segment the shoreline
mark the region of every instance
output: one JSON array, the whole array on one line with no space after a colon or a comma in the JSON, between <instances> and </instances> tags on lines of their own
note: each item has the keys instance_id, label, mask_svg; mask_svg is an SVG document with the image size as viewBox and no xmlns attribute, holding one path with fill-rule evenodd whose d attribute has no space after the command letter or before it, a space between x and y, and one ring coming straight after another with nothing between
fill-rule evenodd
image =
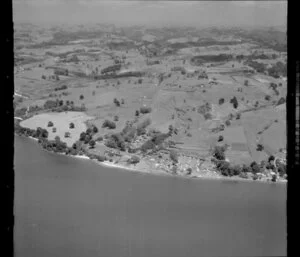
<instances>
[{"instance_id":1,"label":"shoreline","mask_svg":"<svg viewBox=\"0 0 300 257\"><path fill-rule=\"evenodd\" d=\"M105 167L118 169L121 170L127 170L131 172L135 172L139 173L156 175L165 176L170 176L178 178L198 180L200 179L203 180L216 180L236 183L239 182L258 182L262 183L275 184L279 183L282 184L287 183L287 180L278 180L275 182L270 181L272 180L261 180L245 179L237 177L228 177L222 176L224 177L204 176L193 176L175 175L159 170L154 171L156 172L152 172L149 170L144 170L126 166L114 163L107 161L101 162L91 158L84 154L82 155L72 155L44 150L46 149L41 149L49 153L57 154L59 155L66 156L78 159L82 159L92 161L97 164ZM39 140L38 139L30 136L26 137L27 136L21 136L23 137L32 139L37 142Z\"/></svg>"}]
</instances>

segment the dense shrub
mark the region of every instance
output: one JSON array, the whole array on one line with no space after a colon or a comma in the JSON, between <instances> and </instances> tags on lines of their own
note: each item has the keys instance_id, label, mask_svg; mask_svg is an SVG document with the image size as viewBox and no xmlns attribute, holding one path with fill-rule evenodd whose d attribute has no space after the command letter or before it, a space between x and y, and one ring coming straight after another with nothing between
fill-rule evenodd
<instances>
[{"instance_id":1,"label":"dense shrub","mask_svg":"<svg viewBox=\"0 0 300 257\"><path fill-rule=\"evenodd\" d=\"M173 151L170 151L170 158L173 162L178 163L178 156L177 152Z\"/></svg>"},{"instance_id":2,"label":"dense shrub","mask_svg":"<svg viewBox=\"0 0 300 257\"><path fill-rule=\"evenodd\" d=\"M238 166L240 165L236 165L231 168L232 172L232 174L236 176L240 175L240 174L242 171L242 167Z\"/></svg>"},{"instance_id":3,"label":"dense shrub","mask_svg":"<svg viewBox=\"0 0 300 257\"><path fill-rule=\"evenodd\" d=\"M110 135L108 139L106 140L105 144L107 147L119 149L122 151L125 151L125 144L123 136L119 133L114 134Z\"/></svg>"},{"instance_id":4,"label":"dense shrub","mask_svg":"<svg viewBox=\"0 0 300 257\"><path fill-rule=\"evenodd\" d=\"M153 136L151 140L155 145L160 145L168 136L169 138L169 135L165 133L158 133L158 134Z\"/></svg>"},{"instance_id":5,"label":"dense shrub","mask_svg":"<svg viewBox=\"0 0 300 257\"><path fill-rule=\"evenodd\" d=\"M248 175L244 172L242 171L239 175L240 178L247 179L248 177Z\"/></svg>"},{"instance_id":6,"label":"dense shrub","mask_svg":"<svg viewBox=\"0 0 300 257\"><path fill-rule=\"evenodd\" d=\"M272 66L272 67L268 69L268 74L273 77L276 78L280 78L278 77L282 76L286 77L287 75L287 65L282 62L278 62L273 65Z\"/></svg>"},{"instance_id":7,"label":"dense shrub","mask_svg":"<svg viewBox=\"0 0 300 257\"><path fill-rule=\"evenodd\" d=\"M269 164L270 162L275 160L275 158L272 154L268 159Z\"/></svg>"},{"instance_id":8,"label":"dense shrub","mask_svg":"<svg viewBox=\"0 0 300 257\"><path fill-rule=\"evenodd\" d=\"M284 104L286 101L287 100L283 97L282 97L278 100L277 105L279 105Z\"/></svg>"},{"instance_id":9,"label":"dense shrub","mask_svg":"<svg viewBox=\"0 0 300 257\"><path fill-rule=\"evenodd\" d=\"M256 162L252 162L250 165L251 169L252 169L252 173L255 174L260 172L260 168L258 164Z\"/></svg>"},{"instance_id":10,"label":"dense shrub","mask_svg":"<svg viewBox=\"0 0 300 257\"><path fill-rule=\"evenodd\" d=\"M152 119L148 118L146 119L137 125L137 129L144 129L150 125L151 124L151 120Z\"/></svg>"},{"instance_id":11,"label":"dense shrub","mask_svg":"<svg viewBox=\"0 0 300 257\"><path fill-rule=\"evenodd\" d=\"M226 126L230 126L231 124L230 120L226 120L225 123Z\"/></svg>"},{"instance_id":12,"label":"dense shrub","mask_svg":"<svg viewBox=\"0 0 300 257\"><path fill-rule=\"evenodd\" d=\"M60 86L62 87L58 87L54 89L54 91L58 91L67 89L68 87L65 85Z\"/></svg>"},{"instance_id":13,"label":"dense shrub","mask_svg":"<svg viewBox=\"0 0 300 257\"><path fill-rule=\"evenodd\" d=\"M226 150L224 146L215 146L215 148L213 150L212 155L218 160L225 160L225 150Z\"/></svg>"},{"instance_id":14,"label":"dense shrub","mask_svg":"<svg viewBox=\"0 0 300 257\"><path fill-rule=\"evenodd\" d=\"M236 109L238 106L238 102L236 97L234 96L230 101L230 103L232 103L234 108Z\"/></svg>"},{"instance_id":15,"label":"dense shrub","mask_svg":"<svg viewBox=\"0 0 300 257\"><path fill-rule=\"evenodd\" d=\"M93 137L89 134L86 134L84 139L84 143L87 144L89 143L92 138Z\"/></svg>"},{"instance_id":16,"label":"dense shrub","mask_svg":"<svg viewBox=\"0 0 300 257\"><path fill-rule=\"evenodd\" d=\"M281 177L285 175L286 173L286 165L285 165L281 163L279 163L278 165L277 163L277 168L278 172Z\"/></svg>"},{"instance_id":17,"label":"dense shrub","mask_svg":"<svg viewBox=\"0 0 300 257\"><path fill-rule=\"evenodd\" d=\"M140 147L141 151L146 152L147 150L151 150L155 148L157 146L151 141L153 140L149 140L147 141Z\"/></svg>"},{"instance_id":18,"label":"dense shrub","mask_svg":"<svg viewBox=\"0 0 300 257\"><path fill-rule=\"evenodd\" d=\"M131 158L126 161L130 164L136 164L140 162L140 158L137 156L132 156Z\"/></svg>"},{"instance_id":19,"label":"dense shrub","mask_svg":"<svg viewBox=\"0 0 300 257\"><path fill-rule=\"evenodd\" d=\"M138 136L143 135L147 134L146 133L146 129L144 128L138 128L137 130L137 134Z\"/></svg>"},{"instance_id":20,"label":"dense shrub","mask_svg":"<svg viewBox=\"0 0 300 257\"><path fill-rule=\"evenodd\" d=\"M248 173L252 172L252 168L251 167L244 164L243 164L242 168L242 172L247 173Z\"/></svg>"},{"instance_id":21,"label":"dense shrub","mask_svg":"<svg viewBox=\"0 0 300 257\"><path fill-rule=\"evenodd\" d=\"M106 160L106 157L101 155L98 155L96 158L98 161L103 162Z\"/></svg>"},{"instance_id":22,"label":"dense shrub","mask_svg":"<svg viewBox=\"0 0 300 257\"><path fill-rule=\"evenodd\" d=\"M105 120L102 125L102 129L103 128L115 129L116 127L116 125L113 121Z\"/></svg>"},{"instance_id":23,"label":"dense shrub","mask_svg":"<svg viewBox=\"0 0 300 257\"><path fill-rule=\"evenodd\" d=\"M94 140L90 140L89 143L90 147L93 148L94 148L96 143L95 142Z\"/></svg>"},{"instance_id":24,"label":"dense shrub","mask_svg":"<svg viewBox=\"0 0 300 257\"><path fill-rule=\"evenodd\" d=\"M265 98L266 101L269 101L271 97L269 96L271 95L266 95Z\"/></svg>"},{"instance_id":25,"label":"dense shrub","mask_svg":"<svg viewBox=\"0 0 300 257\"><path fill-rule=\"evenodd\" d=\"M92 125L92 131L95 135L98 131L98 128L94 125Z\"/></svg>"},{"instance_id":26,"label":"dense shrub","mask_svg":"<svg viewBox=\"0 0 300 257\"><path fill-rule=\"evenodd\" d=\"M124 139L127 142L132 142L133 138L134 139L137 132L137 129L134 127L129 127L128 129L126 128L126 130L124 130L125 128L123 130L122 132ZM123 131L125 131L127 132L125 133L123 133Z\"/></svg>"},{"instance_id":27,"label":"dense shrub","mask_svg":"<svg viewBox=\"0 0 300 257\"><path fill-rule=\"evenodd\" d=\"M205 113L204 116L205 120L211 120L212 118L212 114L210 113Z\"/></svg>"},{"instance_id":28,"label":"dense shrub","mask_svg":"<svg viewBox=\"0 0 300 257\"><path fill-rule=\"evenodd\" d=\"M223 176L230 176L230 163L223 160L221 160L217 162L216 165L218 171L220 171Z\"/></svg>"},{"instance_id":29,"label":"dense shrub","mask_svg":"<svg viewBox=\"0 0 300 257\"><path fill-rule=\"evenodd\" d=\"M38 127L36 131L36 137L39 138L48 138L48 132L47 130L40 127Z\"/></svg>"},{"instance_id":30,"label":"dense shrub","mask_svg":"<svg viewBox=\"0 0 300 257\"><path fill-rule=\"evenodd\" d=\"M264 147L262 146L264 145L258 144L257 145L256 151L263 151Z\"/></svg>"},{"instance_id":31,"label":"dense shrub","mask_svg":"<svg viewBox=\"0 0 300 257\"><path fill-rule=\"evenodd\" d=\"M149 113L153 110L152 109L151 107L146 107L144 106L140 108L140 113L144 114Z\"/></svg>"}]
</instances>

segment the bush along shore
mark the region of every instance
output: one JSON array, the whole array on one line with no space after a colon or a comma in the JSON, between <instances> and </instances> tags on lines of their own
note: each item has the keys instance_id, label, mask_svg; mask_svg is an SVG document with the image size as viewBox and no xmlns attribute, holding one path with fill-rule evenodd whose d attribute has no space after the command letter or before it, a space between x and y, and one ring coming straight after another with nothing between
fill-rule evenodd
<instances>
[{"instance_id":1,"label":"bush along shore","mask_svg":"<svg viewBox=\"0 0 300 257\"><path fill-rule=\"evenodd\" d=\"M49 140L47 130L39 127L35 130L20 126L18 121L15 122L15 132L17 135L35 138L42 147L45 150L57 153L74 156L85 156L90 159L102 162L108 161L111 163L123 157L122 152L127 156L127 161L123 164L117 163L119 168L123 167L128 169L128 165L135 165L145 160L153 159L156 166L150 166L146 165L148 171L153 169L175 175L182 175L188 177L201 177L220 178L243 179L262 181L286 181L287 179L285 160L280 159L273 156L269 156L268 160L259 163L253 162L249 165L233 165L225 159L225 154L227 147L226 145L214 147L211 153L212 158L206 162L210 164L208 169L204 169L209 172L202 176L197 176L192 174L197 168L189 165L190 161L182 161L182 155L175 150L170 149L175 147L175 142L167 139L177 131L170 127L168 133L163 133L153 130L146 131L146 127L152 122L149 119L135 126L129 122L120 133L112 133L98 137L95 141L93 138L98 131L97 127L93 125L89 127L86 131L81 133L79 140L69 147L57 137L53 140ZM94 149L96 142L103 144L112 151L105 151L105 155L96 154L89 149ZM183 156L186 160L187 156Z\"/></svg>"},{"instance_id":2,"label":"bush along shore","mask_svg":"<svg viewBox=\"0 0 300 257\"><path fill-rule=\"evenodd\" d=\"M42 147L44 149L48 151L63 154L75 156L80 156L84 155L90 158L91 159L97 159L97 160L102 162L106 160L106 156L101 156L89 153L82 146L84 142L78 141L71 146L73 147L68 147L66 143L60 140L61 139L57 136L54 140L49 140L48 137L48 132L47 130L40 127L39 126L36 130L28 128L22 127L19 123L15 123L15 133L20 136L30 137L38 140L38 142ZM89 144L92 145L92 143Z\"/></svg>"}]
</instances>

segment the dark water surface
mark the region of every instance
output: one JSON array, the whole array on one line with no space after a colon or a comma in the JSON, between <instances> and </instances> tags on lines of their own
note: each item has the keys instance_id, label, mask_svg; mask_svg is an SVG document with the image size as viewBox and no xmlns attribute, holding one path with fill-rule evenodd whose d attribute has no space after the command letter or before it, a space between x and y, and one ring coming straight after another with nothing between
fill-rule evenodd
<instances>
[{"instance_id":1,"label":"dark water surface","mask_svg":"<svg viewBox=\"0 0 300 257\"><path fill-rule=\"evenodd\" d=\"M91 256L116 257L121 256L146 257L239 256L281 256L286 254L286 185L245 182L228 182L204 180L190 180L172 177L149 175L102 167L90 161L55 155L41 150L31 139L15 137L15 252L17 257L46 257Z\"/></svg>"}]
</instances>

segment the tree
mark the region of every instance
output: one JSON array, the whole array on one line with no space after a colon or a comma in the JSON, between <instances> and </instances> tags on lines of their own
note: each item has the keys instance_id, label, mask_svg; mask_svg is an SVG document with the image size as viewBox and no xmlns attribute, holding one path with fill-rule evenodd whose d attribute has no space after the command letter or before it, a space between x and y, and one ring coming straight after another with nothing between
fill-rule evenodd
<instances>
[{"instance_id":1,"label":"tree","mask_svg":"<svg viewBox=\"0 0 300 257\"><path fill-rule=\"evenodd\" d=\"M80 95L80 100L83 100L84 98L84 96L82 95Z\"/></svg>"},{"instance_id":2,"label":"tree","mask_svg":"<svg viewBox=\"0 0 300 257\"><path fill-rule=\"evenodd\" d=\"M247 80L245 80L244 83L245 86L248 86L249 85L249 81Z\"/></svg>"},{"instance_id":3,"label":"tree","mask_svg":"<svg viewBox=\"0 0 300 257\"><path fill-rule=\"evenodd\" d=\"M53 127L54 125L52 121L49 121L47 126L49 127Z\"/></svg>"},{"instance_id":4,"label":"tree","mask_svg":"<svg viewBox=\"0 0 300 257\"><path fill-rule=\"evenodd\" d=\"M89 143L90 147L93 148L94 148L96 143L95 142L94 140L90 140Z\"/></svg>"},{"instance_id":5,"label":"tree","mask_svg":"<svg viewBox=\"0 0 300 257\"><path fill-rule=\"evenodd\" d=\"M262 144L257 144L256 152L257 151L262 151L264 148Z\"/></svg>"},{"instance_id":6,"label":"tree","mask_svg":"<svg viewBox=\"0 0 300 257\"><path fill-rule=\"evenodd\" d=\"M115 97L113 101L118 108L120 105L120 103Z\"/></svg>"},{"instance_id":7,"label":"tree","mask_svg":"<svg viewBox=\"0 0 300 257\"><path fill-rule=\"evenodd\" d=\"M231 124L230 120L226 120L225 122L226 126L230 126Z\"/></svg>"},{"instance_id":8,"label":"tree","mask_svg":"<svg viewBox=\"0 0 300 257\"><path fill-rule=\"evenodd\" d=\"M94 125L93 124L92 129L92 130L95 135L98 131L98 128Z\"/></svg>"},{"instance_id":9,"label":"tree","mask_svg":"<svg viewBox=\"0 0 300 257\"><path fill-rule=\"evenodd\" d=\"M114 117L114 121L118 121L119 119L119 118L116 114Z\"/></svg>"},{"instance_id":10,"label":"tree","mask_svg":"<svg viewBox=\"0 0 300 257\"><path fill-rule=\"evenodd\" d=\"M252 174L253 172L255 174L260 172L260 168L258 164L254 161L254 162L251 163L250 166L252 170Z\"/></svg>"},{"instance_id":11,"label":"tree","mask_svg":"<svg viewBox=\"0 0 300 257\"><path fill-rule=\"evenodd\" d=\"M69 125L69 128L72 129L75 127L74 123L72 121Z\"/></svg>"},{"instance_id":12,"label":"tree","mask_svg":"<svg viewBox=\"0 0 300 257\"><path fill-rule=\"evenodd\" d=\"M275 160L275 158L272 154L268 159L269 164L270 162Z\"/></svg>"},{"instance_id":13,"label":"tree","mask_svg":"<svg viewBox=\"0 0 300 257\"><path fill-rule=\"evenodd\" d=\"M103 137L101 136L100 136L95 140L100 142L101 141L103 141Z\"/></svg>"},{"instance_id":14,"label":"tree","mask_svg":"<svg viewBox=\"0 0 300 257\"><path fill-rule=\"evenodd\" d=\"M66 138L70 137L70 132L65 132L64 138L65 137Z\"/></svg>"},{"instance_id":15,"label":"tree","mask_svg":"<svg viewBox=\"0 0 300 257\"><path fill-rule=\"evenodd\" d=\"M139 111L137 109L135 112L135 116L138 117L139 115Z\"/></svg>"},{"instance_id":16,"label":"tree","mask_svg":"<svg viewBox=\"0 0 300 257\"><path fill-rule=\"evenodd\" d=\"M80 139L78 140L83 141L84 141L85 137L86 137L86 133L84 132L83 131L80 135Z\"/></svg>"},{"instance_id":17,"label":"tree","mask_svg":"<svg viewBox=\"0 0 300 257\"><path fill-rule=\"evenodd\" d=\"M84 141L85 144L88 144L92 138L91 135L87 134L86 135Z\"/></svg>"},{"instance_id":18,"label":"tree","mask_svg":"<svg viewBox=\"0 0 300 257\"><path fill-rule=\"evenodd\" d=\"M92 129L90 126L86 131L86 134L91 135L92 135L93 130Z\"/></svg>"},{"instance_id":19,"label":"tree","mask_svg":"<svg viewBox=\"0 0 300 257\"><path fill-rule=\"evenodd\" d=\"M125 102L126 101L122 98L121 100L121 104L124 104Z\"/></svg>"},{"instance_id":20,"label":"tree","mask_svg":"<svg viewBox=\"0 0 300 257\"><path fill-rule=\"evenodd\" d=\"M219 101L219 105L221 105L225 102L224 98L220 98Z\"/></svg>"},{"instance_id":21,"label":"tree","mask_svg":"<svg viewBox=\"0 0 300 257\"><path fill-rule=\"evenodd\" d=\"M236 109L238 106L238 102L236 97L234 96L230 101L230 103L232 103L234 108Z\"/></svg>"},{"instance_id":22,"label":"tree","mask_svg":"<svg viewBox=\"0 0 300 257\"><path fill-rule=\"evenodd\" d=\"M42 79L46 80L46 76L44 75L42 75Z\"/></svg>"},{"instance_id":23,"label":"tree","mask_svg":"<svg viewBox=\"0 0 300 257\"><path fill-rule=\"evenodd\" d=\"M218 139L218 142L220 142L224 140L224 138L221 134Z\"/></svg>"},{"instance_id":24,"label":"tree","mask_svg":"<svg viewBox=\"0 0 300 257\"><path fill-rule=\"evenodd\" d=\"M102 129L103 128L115 129L116 128L116 124L114 122L107 120L105 120L102 125Z\"/></svg>"}]
</instances>

